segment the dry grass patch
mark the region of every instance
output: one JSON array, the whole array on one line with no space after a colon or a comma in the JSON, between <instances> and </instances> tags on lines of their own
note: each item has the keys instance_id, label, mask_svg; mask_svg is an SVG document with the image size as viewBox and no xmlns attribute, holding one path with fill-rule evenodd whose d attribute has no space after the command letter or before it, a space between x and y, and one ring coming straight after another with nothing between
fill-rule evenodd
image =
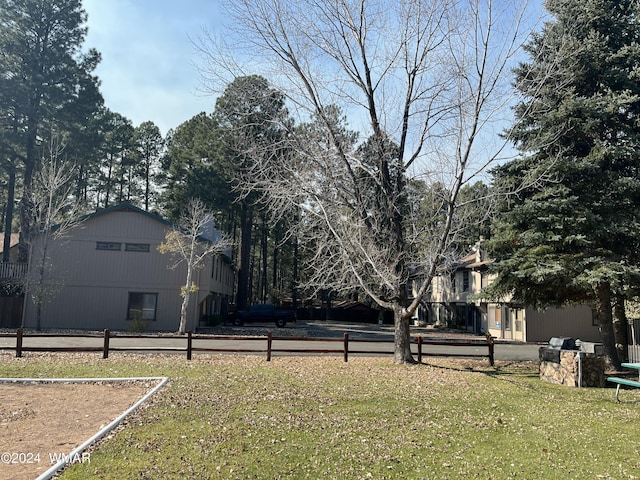
<instances>
[{"instance_id":1,"label":"dry grass patch","mask_svg":"<svg viewBox=\"0 0 640 480\"><path fill-rule=\"evenodd\" d=\"M616 404L612 389L575 389L539 382L535 363L499 363L494 369L482 361L431 359L427 365L396 366L387 358L352 357L348 364L335 357L277 357L268 364L262 357L198 355L190 362L172 355L115 355L107 360L67 355L63 368L87 375L169 376L172 380L147 406L132 416L127 425L92 451L91 464L76 464L62 475L66 479L104 478L267 479L362 479L573 478L638 478L640 442L637 433L640 416L639 402ZM17 364L10 362L2 366L17 370L56 370L62 367L35 359ZM640 400L640 392L628 391L626 398Z\"/></svg>"}]
</instances>

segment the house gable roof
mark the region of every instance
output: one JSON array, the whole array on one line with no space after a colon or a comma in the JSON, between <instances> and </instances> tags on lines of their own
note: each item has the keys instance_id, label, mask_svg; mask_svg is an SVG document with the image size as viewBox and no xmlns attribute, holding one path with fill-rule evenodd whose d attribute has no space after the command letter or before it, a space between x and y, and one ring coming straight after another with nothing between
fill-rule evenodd
<instances>
[{"instance_id":1,"label":"house gable roof","mask_svg":"<svg viewBox=\"0 0 640 480\"><path fill-rule=\"evenodd\" d=\"M338 301L333 303L332 307L335 309L353 310L368 311L375 310L375 309L361 302L355 301L344 300L342 301Z\"/></svg>"},{"instance_id":2,"label":"house gable roof","mask_svg":"<svg viewBox=\"0 0 640 480\"><path fill-rule=\"evenodd\" d=\"M478 260L478 254L474 251L457 261L445 264L441 264L436 270L435 276L443 275L447 272L451 273L452 272L466 270L481 270L489 267L495 260L489 259L484 259ZM420 276L423 270L419 267L413 267L410 276L415 277Z\"/></svg>"},{"instance_id":3,"label":"house gable roof","mask_svg":"<svg viewBox=\"0 0 640 480\"><path fill-rule=\"evenodd\" d=\"M482 256L478 256L475 251L465 257L457 264L456 269L470 269L475 270L490 266L494 260L488 259L481 260Z\"/></svg>"},{"instance_id":4,"label":"house gable roof","mask_svg":"<svg viewBox=\"0 0 640 480\"><path fill-rule=\"evenodd\" d=\"M84 216L80 218L80 221L97 217L108 213L119 212L128 212L141 214L146 216L151 219L169 227L185 232L180 226L156 214L144 210L128 202L122 202L122 203L109 207L105 208ZM206 243L214 243L214 240L204 235L200 234L197 237L198 240ZM230 257L230 254L223 254Z\"/></svg>"},{"instance_id":5,"label":"house gable roof","mask_svg":"<svg viewBox=\"0 0 640 480\"><path fill-rule=\"evenodd\" d=\"M85 221L113 212L132 212L141 214L147 216L153 220L168 226L177 228L177 226L160 216L144 210L126 201L119 204L97 210L91 213L83 215L72 221L73 224L79 224ZM62 222L49 227L51 231L57 231L63 224ZM36 237L40 235L44 231L40 230L29 236Z\"/></svg>"},{"instance_id":6,"label":"house gable roof","mask_svg":"<svg viewBox=\"0 0 640 480\"><path fill-rule=\"evenodd\" d=\"M108 213L117 212L128 212L139 213L165 225L173 227L175 225L160 216L137 207L129 202L122 202L122 203L101 209L89 214L87 214L79 218L79 221L82 221L94 218Z\"/></svg>"},{"instance_id":7,"label":"house gable roof","mask_svg":"<svg viewBox=\"0 0 640 480\"><path fill-rule=\"evenodd\" d=\"M84 216L80 218L80 221L97 217L108 213L119 212L129 212L141 214L155 221L172 228L182 230L180 226L156 214L144 210L128 202L122 202L122 203L109 207L105 208ZM226 250L220 254L227 263L231 263L231 252ZM197 239L202 242L209 243L214 243L214 240L204 235L198 235ZM220 232L216 229L218 233Z\"/></svg>"},{"instance_id":8,"label":"house gable roof","mask_svg":"<svg viewBox=\"0 0 640 480\"><path fill-rule=\"evenodd\" d=\"M81 216L74 222L79 224L87 220L90 220L107 214L116 212L135 213L143 215L154 221L162 224L170 228L181 230L180 226L156 214L144 210L136 206L129 202L126 201L119 204L97 210L94 212ZM227 263L231 263L231 251L225 251L220 253L222 257ZM214 243L215 240L210 239L203 235L198 235L198 240L207 243ZM51 227L53 231L57 230L62 225L58 224ZM43 232L37 232L35 236L36 236ZM218 233L220 232L216 229Z\"/></svg>"}]
</instances>

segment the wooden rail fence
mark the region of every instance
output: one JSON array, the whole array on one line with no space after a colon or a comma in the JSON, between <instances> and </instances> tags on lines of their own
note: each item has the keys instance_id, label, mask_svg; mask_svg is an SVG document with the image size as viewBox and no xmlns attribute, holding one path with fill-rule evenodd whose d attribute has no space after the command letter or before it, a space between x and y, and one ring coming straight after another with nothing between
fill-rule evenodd
<instances>
[{"instance_id":1,"label":"wooden rail fence","mask_svg":"<svg viewBox=\"0 0 640 480\"><path fill-rule=\"evenodd\" d=\"M138 352L142 351L163 352L186 352L187 360L191 360L193 352L246 353L266 353L266 361L271 361L272 353L329 354L341 354L347 363L350 354L393 354L393 352L366 348L368 344L390 343L390 340L351 338L345 332L342 338L276 337L269 332L267 336L233 336L195 335L188 331L187 336L125 335L112 334L107 328L102 335L90 334L63 334L41 333L26 335L23 329L19 328L15 333L1 333L0 337L16 338L15 346L0 346L0 350L15 350L17 357L22 357L23 352L102 352L104 359L108 358L110 352ZM416 347L414 352L420 364L424 356L477 357L488 358L490 365L494 366L494 339L490 335L483 341L464 341L450 340L440 341L428 340L421 336L414 336L411 345ZM25 346L24 340L30 338L47 338L45 337L68 338L87 338L102 339L102 346ZM124 339L185 339L185 346L171 346L153 345L115 346L110 343L113 338ZM226 348L206 346L194 346L194 341L243 341L262 342L263 347L239 349L230 347ZM340 348L296 348L273 347L274 342L283 343L288 341L333 343L340 344ZM453 353L430 351L425 346L452 347L478 347L487 349L487 353L479 353L463 351ZM358 344L365 345L357 349Z\"/></svg>"}]
</instances>

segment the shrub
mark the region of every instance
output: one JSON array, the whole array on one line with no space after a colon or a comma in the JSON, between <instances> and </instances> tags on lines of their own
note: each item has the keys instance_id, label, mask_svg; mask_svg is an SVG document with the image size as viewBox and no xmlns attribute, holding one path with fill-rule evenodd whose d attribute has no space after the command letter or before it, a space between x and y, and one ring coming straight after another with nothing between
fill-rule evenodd
<instances>
[{"instance_id":1,"label":"shrub","mask_svg":"<svg viewBox=\"0 0 640 480\"><path fill-rule=\"evenodd\" d=\"M135 314L126 328L127 332L132 333L141 333L146 331L149 325L149 319L143 319L141 314Z\"/></svg>"}]
</instances>

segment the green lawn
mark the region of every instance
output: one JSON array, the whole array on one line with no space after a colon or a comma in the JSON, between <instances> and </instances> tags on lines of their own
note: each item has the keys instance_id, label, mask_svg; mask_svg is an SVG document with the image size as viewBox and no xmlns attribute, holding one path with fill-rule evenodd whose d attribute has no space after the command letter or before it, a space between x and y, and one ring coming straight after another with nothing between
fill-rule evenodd
<instances>
[{"instance_id":1,"label":"green lawn","mask_svg":"<svg viewBox=\"0 0 640 480\"><path fill-rule=\"evenodd\" d=\"M62 361L44 357L3 360L0 364L4 376L169 376L172 382L145 408L135 414L126 427L99 445L91 454L91 464L75 464L61 476L65 479L204 479L208 478L269 479L284 478L335 479L494 479L511 478L534 479L636 479L640 477L640 390L622 392L623 404L615 403L613 389L575 389L539 382L535 364L499 364L493 369L484 361L429 360L427 365L395 366L389 358L353 358L346 364L339 358L276 357L270 364L261 357L195 355L191 363L178 356L115 355L105 361L97 356L65 354Z\"/></svg>"}]
</instances>

